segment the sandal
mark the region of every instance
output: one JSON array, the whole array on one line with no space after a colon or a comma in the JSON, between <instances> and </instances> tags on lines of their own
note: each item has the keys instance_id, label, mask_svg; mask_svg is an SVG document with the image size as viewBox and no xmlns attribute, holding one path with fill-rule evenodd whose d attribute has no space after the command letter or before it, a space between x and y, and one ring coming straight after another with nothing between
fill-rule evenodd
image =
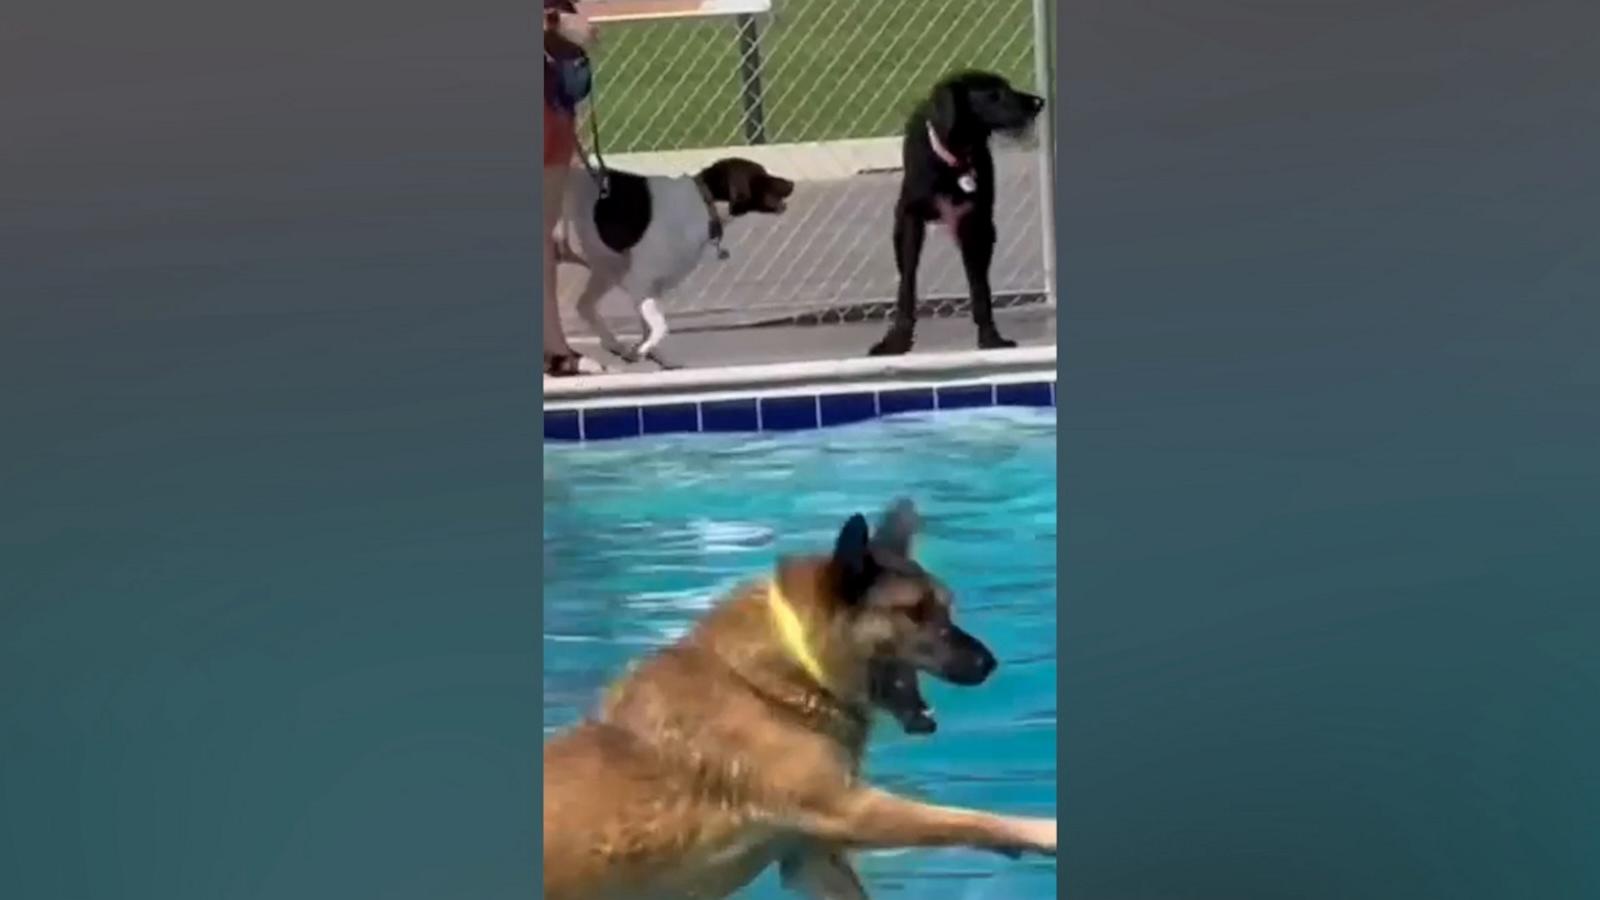
<instances>
[{"instance_id":1,"label":"sandal","mask_svg":"<svg viewBox=\"0 0 1600 900\"><path fill-rule=\"evenodd\" d=\"M576 352L546 354L544 375L552 377L567 377L591 374L601 374L606 371L600 364Z\"/></svg>"}]
</instances>

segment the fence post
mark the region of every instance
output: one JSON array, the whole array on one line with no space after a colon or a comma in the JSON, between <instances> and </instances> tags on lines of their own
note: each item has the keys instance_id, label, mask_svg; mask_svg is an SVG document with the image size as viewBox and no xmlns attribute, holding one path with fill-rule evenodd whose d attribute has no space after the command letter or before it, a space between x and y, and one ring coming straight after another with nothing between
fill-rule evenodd
<instances>
[{"instance_id":1,"label":"fence post","mask_svg":"<svg viewBox=\"0 0 1600 900\"><path fill-rule=\"evenodd\" d=\"M753 14L741 14L736 17L740 63L740 77L743 106L743 123L746 139L751 145L767 143L761 75L760 34L757 17Z\"/></svg>"},{"instance_id":2,"label":"fence post","mask_svg":"<svg viewBox=\"0 0 1600 900\"><path fill-rule=\"evenodd\" d=\"M1054 108L1058 99L1055 95L1052 46L1052 23L1049 18L1050 0L1033 0L1035 78L1038 88L1046 100L1039 127L1042 138L1039 142L1040 207L1044 279L1047 304L1054 309L1057 301L1054 168L1056 122Z\"/></svg>"}]
</instances>

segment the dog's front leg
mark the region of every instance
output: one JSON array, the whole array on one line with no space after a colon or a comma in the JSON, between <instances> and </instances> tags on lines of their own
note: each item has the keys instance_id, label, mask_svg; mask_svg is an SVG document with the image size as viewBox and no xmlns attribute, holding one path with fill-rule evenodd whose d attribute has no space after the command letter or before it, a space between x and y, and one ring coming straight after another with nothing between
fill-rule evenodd
<instances>
[{"instance_id":1,"label":"dog's front leg","mask_svg":"<svg viewBox=\"0 0 1600 900\"><path fill-rule=\"evenodd\" d=\"M578 315L599 339L603 348L608 352L626 360L626 348L606 324L598 312L598 302L612 286L610 279L604 277L600 271L591 269L587 280L575 304Z\"/></svg>"},{"instance_id":2,"label":"dog's front leg","mask_svg":"<svg viewBox=\"0 0 1600 900\"><path fill-rule=\"evenodd\" d=\"M1016 343L1001 336L994 322L992 297L989 275L997 236L992 217L992 211L978 209L963 217L957 225L956 237L968 285L973 320L978 330L978 345L980 349L1014 348Z\"/></svg>"},{"instance_id":3,"label":"dog's front leg","mask_svg":"<svg viewBox=\"0 0 1600 900\"><path fill-rule=\"evenodd\" d=\"M961 808L938 806L909 800L876 788L859 788L852 791L826 811L809 817L799 825L815 839L857 849L887 849L917 847L967 847L989 850L1013 857L1028 852L1055 856L1057 824L1053 818L1003 816Z\"/></svg>"},{"instance_id":4,"label":"dog's front leg","mask_svg":"<svg viewBox=\"0 0 1600 900\"><path fill-rule=\"evenodd\" d=\"M806 847L783 859L780 864L780 873L783 885L790 890L810 900L871 900L852 866L839 849L817 844L808 844Z\"/></svg>"},{"instance_id":5,"label":"dog's front leg","mask_svg":"<svg viewBox=\"0 0 1600 900\"><path fill-rule=\"evenodd\" d=\"M926 222L909 209L903 208L897 211L894 229L894 248L899 280L894 317L887 334L869 350L869 355L901 355L911 350L914 341L917 295L916 279L926 233Z\"/></svg>"},{"instance_id":6,"label":"dog's front leg","mask_svg":"<svg viewBox=\"0 0 1600 900\"><path fill-rule=\"evenodd\" d=\"M673 369L681 367L669 362L659 355L657 349L669 332L668 324L654 297L646 297L638 306L642 335L641 340L630 352L633 360L647 357L663 369Z\"/></svg>"}]
</instances>

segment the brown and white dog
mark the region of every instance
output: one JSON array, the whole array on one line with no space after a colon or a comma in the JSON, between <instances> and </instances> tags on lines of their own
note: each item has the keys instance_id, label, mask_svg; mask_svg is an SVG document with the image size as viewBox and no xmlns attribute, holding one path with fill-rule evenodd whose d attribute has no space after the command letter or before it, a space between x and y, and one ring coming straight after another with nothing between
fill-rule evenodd
<instances>
[{"instance_id":1,"label":"brown and white dog","mask_svg":"<svg viewBox=\"0 0 1600 900\"><path fill-rule=\"evenodd\" d=\"M727 897L776 863L787 887L815 900L855 900L868 897L847 856L862 849L967 846L1014 856L1026 852L1056 854L1055 820L1014 817L915 801L869 785L860 773L873 705L890 709L910 728L903 702L927 714L915 685L917 669L959 685L979 685L997 668L995 658L982 643L953 623L950 591L910 558L915 511L904 501L891 508L875 538L859 514L846 521L831 554L781 560L772 577L737 590L681 640L640 663L611 686L596 715L552 739L544 748L544 897L548 900L708 900Z\"/></svg>"},{"instance_id":2,"label":"brown and white dog","mask_svg":"<svg viewBox=\"0 0 1600 900\"><path fill-rule=\"evenodd\" d=\"M615 170L606 171L604 193L595 178L579 176L569 186L565 218L557 234L558 260L578 264L589 270L588 279L575 304L578 314L599 338L604 349L629 363L646 357L663 368L673 368L657 351L669 331L658 300L678 285L699 265L709 250L725 256L722 245L724 227L732 220L751 212L781 214L794 188L793 181L772 175L756 161L725 157L691 176L646 176ZM635 303L641 325L641 339L632 345L623 345L598 314L598 301L615 287L624 291Z\"/></svg>"}]
</instances>

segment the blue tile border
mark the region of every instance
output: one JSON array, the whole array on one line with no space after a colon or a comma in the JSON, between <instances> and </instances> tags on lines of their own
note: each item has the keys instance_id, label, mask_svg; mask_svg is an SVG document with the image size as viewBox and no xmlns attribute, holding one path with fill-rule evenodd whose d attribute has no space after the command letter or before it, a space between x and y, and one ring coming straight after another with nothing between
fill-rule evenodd
<instances>
[{"instance_id":1,"label":"blue tile border","mask_svg":"<svg viewBox=\"0 0 1600 900\"><path fill-rule=\"evenodd\" d=\"M884 391L878 394L879 399L880 415L889 415L908 412L929 411L937 409L933 388L916 388Z\"/></svg>"},{"instance_id":2,"label":"blue tile border","mask_svg":"<svg viewBox=\"0 0 1600 900\"><path fill-rule=\"evenodd\" d=\"M576 441L582 438L580 411L576 410L545 411L543 418L544 424L544 438L548 441Z\"/></svg>"},{"instance_id":3,"label":"blue tile border","mask_svg":"<svg viewBox=\"0 0 1600 900\"><path fill-rule=\"evenodd\" d=\"M760 426L762 431L816 430L819 426L819 409L820 399L816 394L784 397L766 397L759 400L761 416Z\"/></svg>"},{"instance_id":4,"label":"blue tile border","mask_svg":"<svg viewBox=\"0 0 1600 900\"><path fill-rule=\"evenodd\" d=\"M879 395L875 392L843 393L819 396L819 409L820 423L822 427L846 424L869 420L879 416Z\"/></svg>"},{"instance_id":5,"label":"blue tile border","mask_svg":"<svg viewBox=\"0 0 1600 900\"><path fill-rule=\"evenodd\" d=\"M982 384L978 385L961 385L941 386L935 391L939 409L960 409L990 407L995 405L996 395L995 386L991 384Z\"/></svg>"},{"instance_id":6,"label":"blue tile border","mask_svg":"<svg viewBox=\"0 0 1600 900\"><path fill-rule=\"evenodd\" d=\"M996 386L996 405L1046 407L1055 405L1054 383L1030 382L1031 383L1001 384Z\"/></svg>"},{"instance_id":7,"label":"blue tile border","mask_svg":"<svg viewBox=\"0 0 1600 900\"><path fill-rule=\"evenodd\" d=\"M745 432L761 430L758 403L754 398L705 402L700 404L702 424L700 430L704 432Z\"/></svg>"},{"instance_id":8,"label":"blue tile border","mask_svg":"<svg viewBox=\"0 0 1600 900\"><path fill-rule=\"evenodd\" d=\"M647 406L642 407L642 432L647 435L677 433L696 433L701 430L700 405L692 402Z\"/></svg>"},{"instance_id":9,"label":"blue tile border","mask_svg":"<svg viewBox=\"0 0 1600 900\"><path fill-rule=\"evenodd\" d=\"M929 387L850 391L842 393L808 393L784 396L697 401L681 400L668 403L551 410L544 412L544 439L553 442L596 441L672 433L775 432L818 429L904 413L1003 406L1056 407L1056 381L1044 380L1003 383L960 383Z\"/></svg>"},{"instance_id":10,"label":"blue tile border","mask_svg":"<svg viewBox=\"0 0 1600 900\"><path fill-rule=\"evenodd\" d=\"M582 423L583 439L589 441L615 439L642 436L642 410L635 406L619 407L582 410Z\"/></svg>"}]
</instances>

